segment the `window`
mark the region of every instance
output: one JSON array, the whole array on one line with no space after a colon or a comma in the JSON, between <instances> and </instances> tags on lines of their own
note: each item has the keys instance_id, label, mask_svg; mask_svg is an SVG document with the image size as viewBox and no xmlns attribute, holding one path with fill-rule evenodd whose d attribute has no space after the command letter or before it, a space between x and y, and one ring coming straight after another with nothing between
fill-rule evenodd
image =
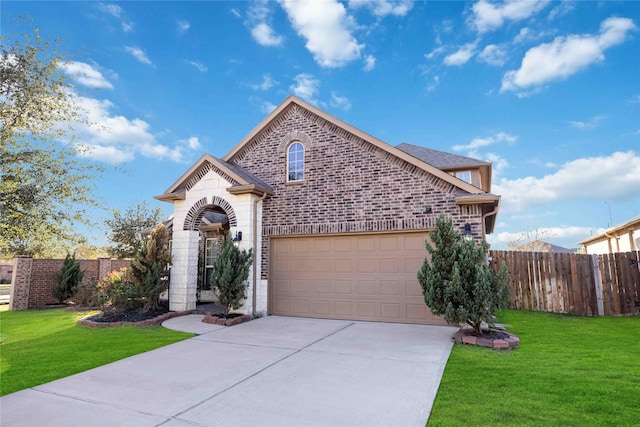
<instances>
[{"instance_id":1,"label":"window","mask_svg":"<svg viewBox=\"0 0 640 427\"><path fill-rule=\"evenodd\" d=\"M289 147L287 151L287 181L300 181L304 179L304 146L298 142L293 142Z\"/></svg>"},{"instance_id":2,"label":"window","mask_svg":"<svg viewBox=\"0 0 640 427\"><path fill-rule=\"evenodd\" d=\"M458 171L453 174L457 177L457 178L468 183L471 183L471 172L469 171Z\"/></svg>"},{"instance_id":3,"label":"window","mask_svg":"<svg viewBox=\"0 0 640 427\"><path fill-rule=\"evenodd\" d=\"M203 290L211 290L211 275L215 261L217 258L219 250L218 242L218 238L207 238L205 244L205 266L204 273L205 275L203 283L204 283Z\"/></svg>"}]
</instances>

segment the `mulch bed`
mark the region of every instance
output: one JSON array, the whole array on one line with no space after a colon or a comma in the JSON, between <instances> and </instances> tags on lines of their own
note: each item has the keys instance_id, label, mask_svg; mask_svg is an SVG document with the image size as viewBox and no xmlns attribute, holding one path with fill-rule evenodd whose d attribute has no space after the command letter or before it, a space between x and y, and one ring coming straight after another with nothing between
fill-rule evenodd
<instances>
[{"instance_id":1,"label":"mulch bed","mask_svg":"<svg viewBox=\"0 0 640 427\"><path fill-rule=\"evenodd\" d=\"M518 348L520 344L520 339L515 335L504 330L492 329L485 331L480 336L476 336L473 329L461 329L455 333L453 338L456 343L479 346L496 349L511 349Z\"/></svg>"},{"instance_id":2,"label":"mulch bed","mask_svg":"<svg viewBox=\"0 0 640 427\"><path fill-rule=\"evenodd\" d=\"M159 311L161 312L139 313L135 312L131 313L127 312L116 315L109 315L105 316L101 313L96 315L86 317L78 320L78 323L89 327L104 327L127 326L144 326L157 325L168 319L193 313L191 311L175 312Z\"/></svg>"}]
</instances>

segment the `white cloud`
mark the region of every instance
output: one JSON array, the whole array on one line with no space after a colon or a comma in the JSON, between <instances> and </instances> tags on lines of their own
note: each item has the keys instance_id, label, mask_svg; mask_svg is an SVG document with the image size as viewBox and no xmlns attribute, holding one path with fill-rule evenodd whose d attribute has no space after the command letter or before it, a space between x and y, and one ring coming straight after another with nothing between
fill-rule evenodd
<instances>
[{"instance_id":1,"label":"white cloud","mask_svg":"<svg viewBox=\"0 0 640 427\"><path fill-rule=\"evenodd\" d=\"M241 18L242 16L238 10L234 8L232 8L231 11L232 14L238 18Z\"/></svg>"},{"instance_id":2,"label":"white cloud","mask_svg":"<svg viewBox=\"0 0 640 427\"><path fill-rule=\"evenodd\" d=\"M296 96L312 104L317 104L318 102L316 98L319 92L320 80L315 79L313 75L305 73L301 73L294 77L295 84L291 85L290 88L291 92Z\"/></svg>"},{"instance_id":3,"label":"white cloud","mask_svg":"<svg viewBox=\"0 0 640 427\"><path fill-rule=\"evenodd\" d=\"M478 55L478 59L490 65L499 66L504 65L506 59L507 53L505 47L502 45L491 44L484 47L482 52Z\"/></svg>"},{"instance_id":4,"label":"white cloud","mask_svg":"<svg viewBox=\"0 0 640 427\"><path fill-rule=\"evenodd\" d=\"M451 148L455 151L473 151L479 148L484 147L498 143L502 142L513 143L517 140L517 137L503 132L500 132L492 136L483 138L474 138L469 144L465 145L456 145Z\"/></svg>"},{"instance_id":5,"label":"white cloud","mask_svg":"<svg viewBox=\"0 0 640 427\"><path fill-rule=\"evenodd\" d=\"M268 90L278 84L280 83L276 81L268 74L264 74L262 77L262 81L260 83L251 85L251 88L255 90L259 90L264 91Z\"/></svg>"},{"instance_id":6,"label":"white cloud","mask_svg":"<svg viewBox=\"0 0 640 427\"><path fill-rule=\"evenodd\" d=\"M346 111L351 109L351 104L348 98L339 96L334 92L331 93L331 98L330 105L336 108L340 108Z\"/></svg>"},{"instance_id":7,"label":"white cloud","mask_svg":"<svg viewBox=\"0 0 640 427\"><path fill-rule=\"evenodd\" d=\"M186 60L186 62L196 68L197 70L201 72L205 72L208 71L208 67L201 63L202 62L196 61Z\"/></svg>"},{"instance_id":8,"label":"white cloud","mask_svg":"<svg viewBox=\"0 0 640 427\"><path fill-rule=\"evenodd\" d=\"M496 154L492 153L488 153L484 156L484 160L492 163L492 169L494 177L495 178L501 175L509 166L508 161L504 158ZM478 155L474 155L473 158L482 157ZM475 152L471 154L476 154Z\"/></svg>"},{"instance_id":9,"label":"white cloud","mask_svg":"<svg viewBox=\"0 0 640 427\"><path fill-rule=\"evenodd\" d=\"M436 75L435 75L431 81L427 86L427 88L426 88L428 92L433 92L439 86L440 82L440 77Z\"/></svg>"},{"instance_id":10,"label":"white cloud","mask_svg":"<svg viewBox=\"0 0 640 427\"><path fill-rule=\"evenodd\" d=\"M480 0L472 6L469 22L478 32L482 33L500 28L506 21L519 21L527 18L539 12L549 4L550 0L529 0L525 1L517 0L508 0L504 2L497 3L493 3L487 0Z\"/></svg>"},{"instance_id":11,"label":"white cloud","mask_svg":"<svg viewBox=\"0 0 640 427\"><path fill-rule=\"evenodd\" d=\"M197 138L193 137L180 141L175 146L170 146L159 143L151 131L150 123L140 119L129 119L121 115L114 115L110 112L114 107L113 103L107 100L100 100L76 95L76 102L80 109L85 112L86 122L92 124L79 129L81 146L89 149L83 155L103 161L113 163L119 163L132 160L139 154L151 158L181 162L189 151L200 148L200 144Z\"/></svg>"},{"instance_id":12,"label":"white cloud","mask_svg":"<svg viewBox=\"0 0 640 427\"><path fill-rule=\"evenodd\" d=\"M360 58L364 44L359 44L351 33L356 25L352 17L347 14L343 5L336 0L309 1L299 0L278 0L286 12L293 27L299 35L306 39L306 47L312 54L316 62L322 67L333 68L341 67L354 60Z\"/></svg>"},{"instance_id":13,"label":"white cloud","mask_svg":"<svg viewBox=\"0 0 640 427\"><path fill-rule=\"evenodd\" d=\"M66 73L79 83L85 86L93 88L104 88L113 89L113 85L102 75L102 73L91 65L86 63L75 61L71 61L63 64L61 67Z\"/></svg>"},{"instance_id":14,"label":"white cloud","mask_svg":"<svg viewBox=\"0 0 640 427\"><path fill-rule=\"evenodd\" d=\"M548 20L552 20L559 17L563 16L569 13L575 9L575 0L562 0L559 5L558 5L551 10L548 16Z\"/></svg>"},{"instance_id":15,"label":"white cloud","mask_svg":"<svg viewBox=\"0 0 640 427\"><path fill-rule=\"evenodd\" d=\"M376 16L381 18L389 15L400 16L406 15L413 7L413 0L349 0L348 6L353 9L364 7L368 9Z\"/></svg>"},{"instance_id":16,"label":"white cloud","mask_svg":"<svg viewBox=\"0 0 640 427\"><path fill-rule=\"evenodd\" d=\"M570 200L582 199L593 200L625 200L637 197L637 190L640 186L640 156L631 150L627 152L616 152L608 156L593 157L577 159L563 164L555 173L539 178L531 176L523 178L511 179L501 178L493 187L493 192L502 196L502 211L511 212L520 212L538 206Z\"/></svg>"},{"instance_id":17,"label":"white cloud","mask_svg":"<svg viewBox=\"0 0 640 427\"><path fill-rule=\"evenodd\" d=\"M144 51L137 47L125 46L125 50L133 56L140 62L146 64L152 65L152 63L150 59L149 59Z\"/></svg>"},{"instance_id":18,"label":"white cloud","mask_svg":"<svg viewBox=\"0 0 640 427\"><path fill-rule=\"evenodd\" d=\"M596 127L600 122L606 118L606 116L602 115L597 115L590 120L588 121L569 121L569 124L573 127L579 129L591 129Z\"/></svg>"},{"instance_id":19,"label":"white cloud","mask_svg":"<svg viewBox=\"0 0 640 427\"><path fill-rule=\"evenodd\" d=\"M263 22L258 24L252 28L251 33L253 37L260 45L265 46L276 46L280 45L283 41L283 37L276 34L272 28L266 23Z\"/></svg>"},{"instance_id":20,"label":"white cloud","mask_svg":"<svg viewBox=\"0 0 640 427\"><path fill-rule=\"evenodd\" d=\"M269 4L266 0L260 0L252 3L247 12L247 20L246 25L251 28L251 35L258 44L269 47L281 45L284 39L284 38L276 33L269 22L271 11Z\"/></svg>"},{"instance_id":21,"label":"white cloud","mask_svg":"<svg viewBox=\"0 0 640 427\"><path fill-rule=\"evenodd\" d=\"M364 59L365 63L363 67L363 71L368 72L373 70L375 66L376 60L376 58L372 55L366 55Z\"/></svg>"},{"instance_id":22,"label":"white cloud","mask_svg":"<svg viewBox=\"0 0 640 427\"><path fill-rule=\"evenodd\" d=\"M449 55L444 58L444 64L450 66L458 66L463 65L469 61L473 55L476 47L476 43L468 43L459 48L459 50Z\"/></svg>"},{"instance_id":23,"label":"white cloud","mask_svg":"<svg viewBox=\"0 0 640 427\"><path fill-rule=\"evenodd\" d=\"M271 112L277 108L277 106L270 102L266 101L261 104L261 111L265 114L270 114Z\"/></svg>"},{"instance_id":24,"label":"white cloud","mask_svg":"<svg viewBox=\"0 0 640 427\"><path fill-rule=\"evenodd\" d=\"M119 5L113 4L98 3L97 7L100 11L104 13L112 16L120 20L121 20L121 24L123 32L129 32L133 30L134 26L133 22L128 22L123 20L123 9Z\"/></svg>"},{"instance_id":25,"label":"white cloud","mask_svg":"<svg viewBox=\"0 0 640 427\"><path fill-rule=\"evenodd\" d=\"M181 34L185 33L189 29L191 25L188 21L184 20L178 20L176 21L177 25L178 33Z\"/></svg>"},{"instance_id":26,"label":"white cloud","mask_svg":"<svg viewBox=\"0 0 640 427\"><path fill-rule=\"evenodd\" d=\"M564 37L556 37L553 42L539 45L527 51L523 59L519 70L508 71L503 78L501 92L508 91L519 91L542 85L550 81L566 78L594 63L604 60L604 51L609 48L624 41L628 32L636 28L631 19L613 17L607 19L601 23L599 35L571 35Z\"/></svg>"},{"instance_id":27,"label":"white cloud","mask_svg":"<svg viewBox=\"0 0 640 427\"><path fill-rule=\"evenodd\" d=\"M428 59L433 59L433 57L434 57L441 54L445 51L445 48L443 46L439 46L435 48L432 51L427 54L423 55Z\"/></svg>"},{"instance_id":28,"label":"white cloud","mask_svg":"<svg viewBox=\"0 0 640 427\"><path fill-rule=\"evenodd\" d=\"M117 18L120 18L122 13L122 9L119 5L111 4L99 3L98 5L98 9L105 13Z\"/></svg>"}]
</instances>

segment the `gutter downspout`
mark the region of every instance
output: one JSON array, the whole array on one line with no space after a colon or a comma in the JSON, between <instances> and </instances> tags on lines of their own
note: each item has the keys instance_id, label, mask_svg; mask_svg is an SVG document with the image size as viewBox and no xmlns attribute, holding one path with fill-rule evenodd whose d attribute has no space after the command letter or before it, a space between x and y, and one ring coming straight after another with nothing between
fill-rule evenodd
<instances>
[{"instance_id":1,"label":"gutter downspout","mask_svg":"<svg viewBox=\"0 0 640 427\"><path fill-rule=\"evenodd\" d=\"M482 224L483 239L485 238L486 234L486 225L485 227L487 217L493 215L497 215L498 207L498 206L496 203L493 210L487 213L482 215Z\"/></svg>"},{"instance_id":2,"label":"gutter downspout","mask_svg":"<svg viewBox=\"0 0 640 427\"><path fill-rule=\"evenodd\" d=\"M257 290L257 233L257 204L265 199L267 195L266 190L261 197L254 200L253 207L253 246L254 250L253 263L253 273L252 277L253 281L252 298L252 316L254 317L257 315L256 310L257 302L256 304Z\"/></svg>"}]
</instances>

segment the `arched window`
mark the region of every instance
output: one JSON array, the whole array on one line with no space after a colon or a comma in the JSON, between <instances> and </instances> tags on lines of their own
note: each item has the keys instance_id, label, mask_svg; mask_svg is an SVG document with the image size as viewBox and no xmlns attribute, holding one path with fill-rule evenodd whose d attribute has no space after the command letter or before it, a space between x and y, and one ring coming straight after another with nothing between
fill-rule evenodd
<instances>
[{"instance_id":1,"label":"arched window","mask_svg":"<svg viewBox=\"0 0 640 427\"><path fill-rule=\"evenodd\" d=\"M288 147L287 152L287 181L299 181L304 180L304 146L299 142L294 142Z\"/></svg>"}]
</instances>

